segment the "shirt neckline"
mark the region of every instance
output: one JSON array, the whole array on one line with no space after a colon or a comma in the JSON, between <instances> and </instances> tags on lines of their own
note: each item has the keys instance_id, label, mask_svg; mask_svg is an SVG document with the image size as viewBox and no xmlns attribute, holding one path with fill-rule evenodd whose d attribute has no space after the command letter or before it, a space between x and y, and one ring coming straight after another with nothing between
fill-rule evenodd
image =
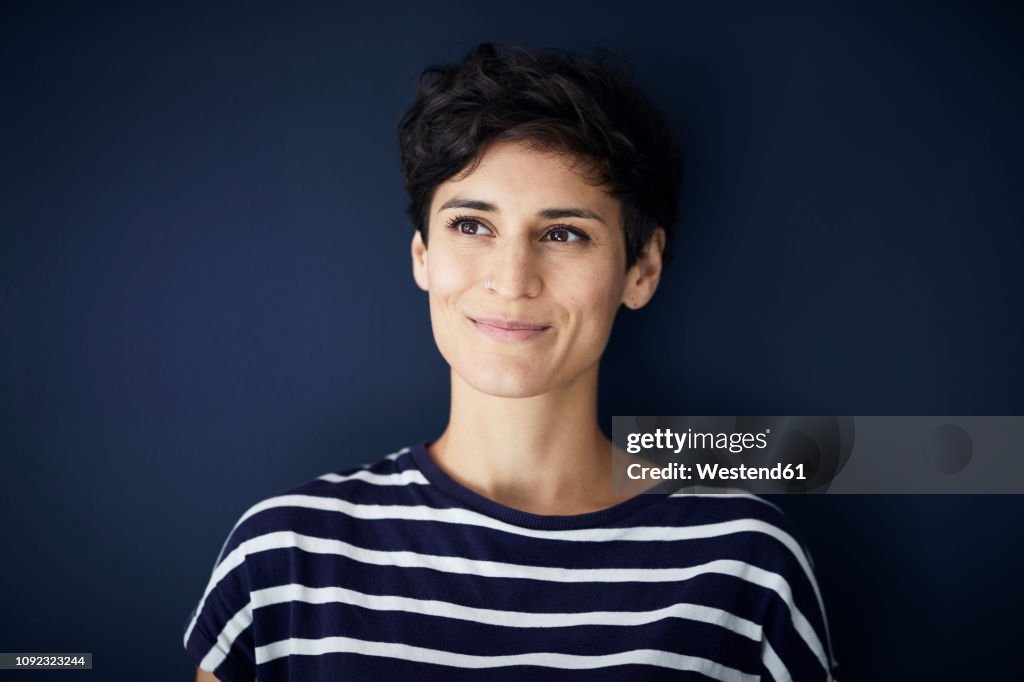
<instances>
[{"instance_id":1,"label":"shirt neckline","mask_svg":"<svg viewBox=\"0 0 1024 682\"><path fill-rule=\"evenodd\" d=\"M467 507L495 519L524 528L555 530L568 530L606 526L652 505L668 497L672 491L667 485L665 492L642 493L608 508L576 515L539 515L512 508L489 499L466 487L452 478L435 463L426 448L431 441L422 441L410 446L410 454L416 465L431 484Z\"/></svg>"}]
</instances>

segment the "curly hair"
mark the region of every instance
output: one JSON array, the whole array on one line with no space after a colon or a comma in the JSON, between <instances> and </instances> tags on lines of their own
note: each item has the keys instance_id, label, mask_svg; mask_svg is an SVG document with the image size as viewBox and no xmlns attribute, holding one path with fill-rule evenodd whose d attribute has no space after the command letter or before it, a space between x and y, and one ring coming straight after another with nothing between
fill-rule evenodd
<instances>
[{"instance_id":1,"label":"curly hair","mask_svg":"<svg viewBox=\"0 0 1024 682\"><path fill-rule=\"evenodd\" d=\"M678 190L682 176L683 152L660 109L636 86L627 70L608 61L615 56L604 49L592 60L557 49L481 43L455 65L426 67L418 76L416 100L399 120L398 135L404 184L410 198L406 213L427 244L430 206L437 186L458 174L473 172L490 143L514 139L539 149L568 153L587 163L590 178L622 202L627 269L634 264L658 225L666 230L663 263L671 260L671 235L677 219Z\"/></svg>"}]
</instances>

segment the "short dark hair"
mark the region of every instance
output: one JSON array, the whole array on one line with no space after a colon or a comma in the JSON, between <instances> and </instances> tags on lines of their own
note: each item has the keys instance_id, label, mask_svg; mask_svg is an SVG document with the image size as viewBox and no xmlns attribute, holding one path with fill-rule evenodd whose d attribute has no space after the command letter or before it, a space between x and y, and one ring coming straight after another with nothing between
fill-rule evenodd
<instances>
[{"instance_id":1,"label":"short dark hair","mask_svg":"<svg viewBox=\"0 0 1024 682\"><path fill-rule=\"evenodd\" d=\"M400 119L398 133L404 183L410 198L406 213L427 244L430 205L437 187L463 170L475 168L490 143L515 139L545 150L571 153L590 165L597 184L605 186L623 203L627 269L634 264L658 225L666 229L665 264L671 259L671 235L677 219L678 192L682 175L683 151L660 109L635 85L630 74L621 66L609 62L617 56L603 49L592 60L557 49L481 43L455 65L429 66L418 75L416 100Z\"/></svg>"}]
</instances>

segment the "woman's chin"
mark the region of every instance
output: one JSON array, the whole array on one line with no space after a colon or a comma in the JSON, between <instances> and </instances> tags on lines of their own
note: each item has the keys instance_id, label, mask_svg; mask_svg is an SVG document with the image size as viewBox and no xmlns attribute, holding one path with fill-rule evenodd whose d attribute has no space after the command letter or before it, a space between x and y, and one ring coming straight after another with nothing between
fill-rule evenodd
<instances>
[{"instance_id":1,"label":"woman's chin","mask_svg":"<svg viewBox=\"0 0 1024 682\"><path fill-rule=\"evenodd\" d=\"M467 384L479 392L496 397L513 398L526 398L539 395L551 389L550 383L537 376L535 371L519 371L515 368L506 368L474 372L462 375Z\"/></svg>"}]
</instances>

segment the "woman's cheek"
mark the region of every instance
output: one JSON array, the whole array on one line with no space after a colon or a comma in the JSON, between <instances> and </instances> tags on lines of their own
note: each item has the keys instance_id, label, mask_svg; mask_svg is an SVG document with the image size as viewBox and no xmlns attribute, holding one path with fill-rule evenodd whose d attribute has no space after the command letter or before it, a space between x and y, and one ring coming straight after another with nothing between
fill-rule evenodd
<instances>
[{"instance_id":1,"label":"woman's cheek","mask_svg":"<svg viewBox=\"0 0 1024 682\"><path fill-rule=\"evenodd\" d=\"M475 269L472 263L468 263L447 253L440 253L436 260L429 263L428 268L428 280L432 291L436 289L439 294L449 295L460 292L470 286L473 280L473 273Z\"/></svg>"}]
</instances>

